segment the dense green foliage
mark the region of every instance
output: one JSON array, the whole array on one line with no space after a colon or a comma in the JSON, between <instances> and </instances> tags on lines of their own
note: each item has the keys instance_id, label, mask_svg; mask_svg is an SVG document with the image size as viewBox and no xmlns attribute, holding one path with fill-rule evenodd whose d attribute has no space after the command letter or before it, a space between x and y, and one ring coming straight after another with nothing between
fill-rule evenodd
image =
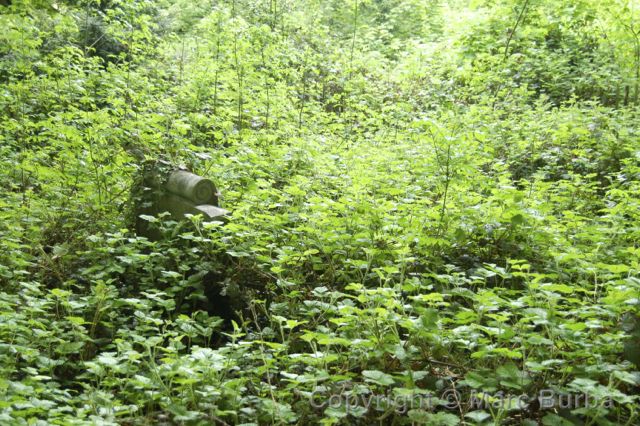
<instances>
[{"instance_id":1,"label":"dense green foliage","mask_svg":"<svg viewBox=\"0 0 640 426\"><path fill-rule=\"evenodd\" d=\"M640 338L640 5L634 0L428 0L230 0L207 2L184 0L17 0L0 2L0 421L4 424L447 424L639 424ZM154 242L133 233L132 196L146 162L161 159L214 179L232 216L226 226L193 218L190 225L148 218L165 236ZM597 404L565 408L492 404L497 394L535 396L549 389L558 394L598 396ZM435 396L432 407L315 405L339 393L353 398ZM487 404L475 407L466 403L470 395L485 395ZM451 410L445 396L464 400Z\"/></svg>"}]
</instances>

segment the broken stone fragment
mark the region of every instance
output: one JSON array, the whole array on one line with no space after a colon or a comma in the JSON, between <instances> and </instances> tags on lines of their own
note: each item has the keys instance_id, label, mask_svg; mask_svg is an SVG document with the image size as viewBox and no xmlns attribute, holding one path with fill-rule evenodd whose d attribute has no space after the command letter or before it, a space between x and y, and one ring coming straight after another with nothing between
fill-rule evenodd
<instances>
[{"instance_id":1,"label":"broken stone fragment","mask_svg":"<svg viewBox=\"0 0 640 426\"><path fill-rule=\"evenodd\" d=\"M224 218L229 212L226 210L216 206L210 205L196 205L195 209L206 218L212 219L217 218Z\"/></svg>"}]
</instances>

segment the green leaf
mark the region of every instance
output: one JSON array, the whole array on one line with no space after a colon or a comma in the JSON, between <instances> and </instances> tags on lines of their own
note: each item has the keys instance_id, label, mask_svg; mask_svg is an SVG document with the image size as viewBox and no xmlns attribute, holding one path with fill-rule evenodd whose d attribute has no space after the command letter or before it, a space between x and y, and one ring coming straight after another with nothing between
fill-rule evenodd
<instances>
[{"instance_id":1,"label":"green leaf","mask_svg":"<svg viewBox=\"0 0 640 426\"><path fill-rule=\"evenodd\" d=\"M514 214L516 215L512 216L510 220L512 225L514 226L522 224L525 222L525 219L523 215L521 214Z\"/></svg>"},{"instance_id":2,"label":"green leaf","mask_svg":"<svg viewBox=\"0 0 640 426\"><path fill-rule=\"evenodd\" d=\"M84 346L84 342L64 342L57 347L56 352L60 353L61 354L69 354L76 353Z\"/></svg>"},{"instance_id":3,"label":"green leaf","mask_svg":"<svg viewBox=\"0 0 640 426\"><path fill-rule=\"evenodd\" d=\"M366 381L372 382L382 386L388 386L394 384L394 380L392 376L381 371L375 370L365 370L361 372Z\"/></svg>"},{"instance_id":4,"label":"green leaf","mask_svg":"<svg viewBox=\"0 0 640 426\"><path fill-rule=\"evenodd\" d=\"M140 218L148 222L153 223L160 221L157 218L153 216L147 215L141 214L143 215L139 215Z\"/></svg>"},{"instance_id":5,"label":"green leaf","mask_svg":"<svg viewBox=\"0 0 640 426\"><path fill-rule=\"evenodd\" d=\"M542 419L542 424L546 426L573 426L574 423L557 415L552 413L547 413Z\"/></svg>"},{"instance_id":6,"label":"green leaf","mask_svg":"<svg viewBox=\"0 0 640 426\"><path fill-rule=\"evenodd\" d=\"M484 411L472 411L464 415L466 417L472 420L478 424L483 422L488 419L492 417L491 416L490 414Z\"/></svg>"},{"instance_id":7,"label":"green leaf","mask_svg":"<svg viewBox=\"0 0 640 426\"><path fill-rule=\"evenodd\" d=\"M570 294L574 291L573 287L563 284L543 284L540 288L547 291L563 293L564 294Z\"/></svg>"}]
</instances>

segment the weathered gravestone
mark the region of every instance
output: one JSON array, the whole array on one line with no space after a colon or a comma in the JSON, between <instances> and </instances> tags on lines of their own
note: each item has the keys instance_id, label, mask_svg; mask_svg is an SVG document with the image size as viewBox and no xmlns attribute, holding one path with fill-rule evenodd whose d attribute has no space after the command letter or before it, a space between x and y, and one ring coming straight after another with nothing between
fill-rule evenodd
<instances>
[{"instance_id":1,"label":"weathered gravestone","mask_svg":"<svg viewBox=\"0 0 640 426\"><path fill-rule=\"evenodd\" d=\"M161 240L163 236L159 221L152 218L167 212L169 216L163 216L162 220L170 219L188 227L191 225L186 215L202 215L205 221L214 221L227 222L228 211L219 207L219 194L212 180L197 175L186 170L178 170L171 164L162 160L143 162L143 169L132 189L131 197L136 233L155 241ZM248 306L245 292L241 291L236 281L230 279L225 270L227 255L221 252L214 262L210 255L206 262L207 271L201 267L187 270L189 288L199 288L205 298L197 297L189 301L194 311L205 310L210 314L228 320L237 319L236 312ZM177 247L187 248L190 243L186 240L175 241Z\"/></svg>"},{"instance_id":2,"label":"weathered gravestone","mask_svg":"<svg viewBox=\"0 0 640 426\"><path fill-rule=\"evenodd\" d=\"M143 189L138 201L136 209L136 230L138 234L146 236L152 239L160 238L159 231L151 226L144 216L156 216L167 211L171 220L180 221L186 219L187 214L197 215L201 214L205 221L219 221L226 222L228 211L219 207L219 202L217 189L212 181L185 170L172 170L165 172L159 172L155 170L145 173L143 180Z\"/></svg>"}]
</instances>

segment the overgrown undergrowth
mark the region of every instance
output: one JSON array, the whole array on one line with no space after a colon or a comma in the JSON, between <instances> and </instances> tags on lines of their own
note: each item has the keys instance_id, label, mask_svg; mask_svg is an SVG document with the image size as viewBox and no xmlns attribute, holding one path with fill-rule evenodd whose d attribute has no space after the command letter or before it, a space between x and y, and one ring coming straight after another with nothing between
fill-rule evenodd
<instances>
[{"instance_id":1,"label":"overgrown undergrowth","mask_svg":"<svg viewBox=\"0 0 640 426\"><path fill-rule=\"evenodd\" d=\"M0 8L0 280L0 422L8 424L630 424L638 424L640 184L637 5L633 2L486 2L393 0L309 2L67 1L55 3L22 0ZM130 193L146 161L161 159L213 179L221 189L223 206L233 212L228 223L173 223L147 217L166 237L154 242L133 233Z\"/></svg>"}]
</instances>

